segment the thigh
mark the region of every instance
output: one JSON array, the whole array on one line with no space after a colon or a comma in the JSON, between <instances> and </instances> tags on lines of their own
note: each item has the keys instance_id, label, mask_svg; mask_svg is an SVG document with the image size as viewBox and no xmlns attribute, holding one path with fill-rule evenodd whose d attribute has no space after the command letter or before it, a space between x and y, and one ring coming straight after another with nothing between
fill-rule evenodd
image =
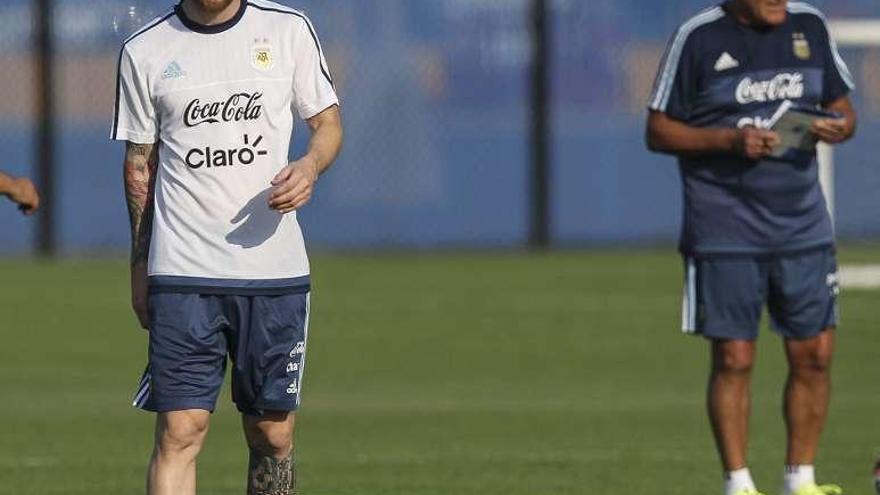
<instances>
[{"instance_id":1,"label":"thigh","mask_svg":"<svg viewBox=\"0 0 880 495\"><path fill-rule=\"evenodd\" d=\"M750 257L719 257L701 259L689 258L685 260L686 274L685 301L683 305L683 327L686 332L699 334L711 339L730 340L753 340L757 338L761 313L767 292L767 282L766 265L762 260Z\"/></svg>"},{"instance_id":2,"label":"thigh","mask_svg":"<svg viewBox=\"0 0 880 495\"><path fill-rule=\"evenodd\" d=\"M226 340L223 330L227 323L216 296L159 292L150 295L150 330L149 363L135 398L135 406L151 411L164 412L197 409L213 411L223 380L226 358Z\"/></svg>"},{"instance_id":3,"label":"thigh","mask_svg":"<svg viewBox=\"0 0 880 495\"><path fill-rule=\"evenodd\" d=\"M235 296L240 317L235 339L235 347L230 351L234 361L233 378L233 399L241 412L247 415L261 416L268 411L294 411L299 407L305 361L309 317L310 293L273 296Z\"/></svg>"},{"instance_id":4,"label":"thigh","mask_svg":"<svg viewBox=\"0 0 880 495\"><path fill-rule=\"evenodd\" d=\"M779 257L773 261L770 279L770 290L768 305L775 329L786 338L795 339L809 339L816 336L825 329L836 327L838 322L837 297L839 293L836 254L832 248Z\"/></svg>"}]
</instances>

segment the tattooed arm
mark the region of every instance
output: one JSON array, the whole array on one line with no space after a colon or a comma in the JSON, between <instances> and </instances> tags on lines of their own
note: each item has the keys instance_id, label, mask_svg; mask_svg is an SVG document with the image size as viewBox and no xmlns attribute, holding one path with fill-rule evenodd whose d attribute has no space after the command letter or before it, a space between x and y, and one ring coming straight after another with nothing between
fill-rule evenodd
<instances>
[{"instance_id":1,"label":"tattooed arm","mask_svg":"<svg viewBox=\"0 0 880 495\"><path fill-rule=\"evenodd\" d=\"M132 305L140 324L144 329L148 329L147 306L147 261L150 247L154 206L154 189L158 160L155 144L139 144L128 142L126 146L126 154L124 166L124 183L131 228L131 275Z\"/></svg>"}]
</instances>

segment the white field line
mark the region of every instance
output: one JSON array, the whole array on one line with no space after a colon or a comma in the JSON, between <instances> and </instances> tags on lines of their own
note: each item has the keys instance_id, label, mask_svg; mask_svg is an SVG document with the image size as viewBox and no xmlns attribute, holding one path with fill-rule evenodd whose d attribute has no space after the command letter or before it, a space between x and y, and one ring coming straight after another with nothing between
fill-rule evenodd
<instances>
[{"instance_id":1,"label":"white field line","mask_svg":"<svg viewBox=\"0 0 880 495\"><path fill-rule=\"evenodd\" d=\"M876 265L845 265L840 267L839 272L841 286L844 288L867 289L880 289L880 264Z\"/></svg>"}]
</instances>

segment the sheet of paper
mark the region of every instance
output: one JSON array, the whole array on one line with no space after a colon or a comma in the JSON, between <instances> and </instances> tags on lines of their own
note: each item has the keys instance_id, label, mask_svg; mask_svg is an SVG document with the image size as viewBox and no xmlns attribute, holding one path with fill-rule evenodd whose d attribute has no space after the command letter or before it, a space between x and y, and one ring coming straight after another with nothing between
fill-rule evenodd
<instances>
[{"instance_id":1,"label":"sheet of paper","mask_svg":"<svg viewBox=\"0 0 880 495\"><path fill-rule=\"evenodd\" d=\"M814 122L821 119L836 117L833 114L816 109L801 108L786 99L781 105L770 121L770 128L779 134L781 141L779 145L775 147L771 156L781 158L793 152L798 153L815 153L816 141L810 130Z\"/></svg>"}]
</instances>

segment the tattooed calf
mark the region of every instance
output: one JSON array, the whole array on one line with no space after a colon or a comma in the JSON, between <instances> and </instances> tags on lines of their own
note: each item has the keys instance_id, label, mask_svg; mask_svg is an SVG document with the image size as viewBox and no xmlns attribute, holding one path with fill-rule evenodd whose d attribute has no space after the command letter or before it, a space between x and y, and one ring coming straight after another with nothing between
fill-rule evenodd
<instances>
[{"instance_id":1,"label":"tattooed calf","mask_svg":"<svg viewBox=\"0 0 880 495\"><path fill-rule=\"evenodd\" d=\"M248 495L296 495L294 462L291 457L279 459L269 456L264 456L253 451L250 456L250 461L248 487Z\"/></svg>"}]
</instances>

